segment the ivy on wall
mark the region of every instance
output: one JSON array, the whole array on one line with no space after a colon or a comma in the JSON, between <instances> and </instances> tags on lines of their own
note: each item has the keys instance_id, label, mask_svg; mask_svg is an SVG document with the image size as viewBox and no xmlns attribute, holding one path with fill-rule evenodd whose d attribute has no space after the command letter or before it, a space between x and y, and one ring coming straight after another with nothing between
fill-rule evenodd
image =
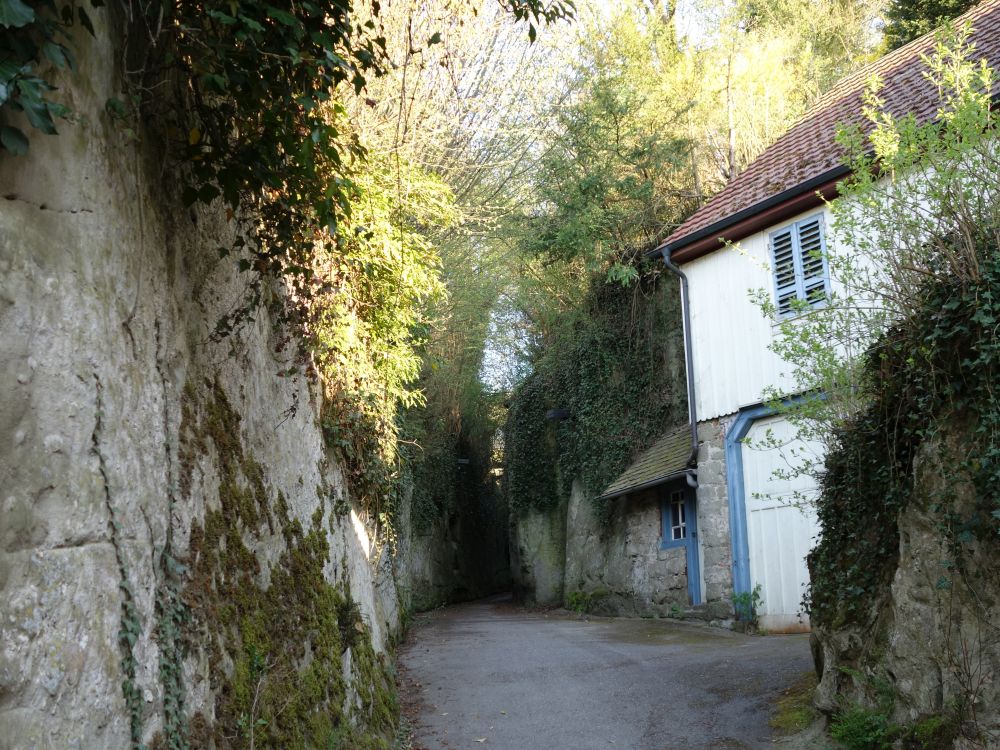
<instances>
[{"instance_id":1,"label":"ivy on wall","mask_svg":"<svg viewBox=\"0 0 1000 750\"><path fill-rule=\"evenodd\" d=\"M346 464L354 496L377 519L389 519L395 506L399 456L396 450L401 409L421 405L415 388L434 301L443 291L438 253L425 237L452 221L454 200L444 183L421 167L366 152L363 135L349 123L343 100L361 93L369 77L383 74L386 42L379 32L379 2L343 0L239 0L210 7L186 0L143 0L109 4L126 64L123 94L107 101L106 111L131 137L163 140L175 164L167 187L168 205L221 205L237 229L232 244L217 249L236 264L246 293L216 323L212 338L221 341L258 317L262 308L286 330L282 338L299 356L287 375L303 370L323 381L326 400L322 421L328 442ZM81 3L49 0L0 0L0 69L0 142L9 154L24 155L30 142L19 117L42 134L55 134L56 120L75 116L58 98L51 65L72 71L75 63L71 33L78 23L93 35L95 27ZM535 37L537 25L573 16L573 3L562 0L504 0L503 7Z\"/></svg>"},{"instance_id":2,"label":"ivy on wall","mask_svg":"<svg viewBox=\"0 0 1000 750\"><path fill-rule=\"evenodd\" d=\"M811 584L807 605L816 624L834 629L846 625L869 626L882 596L886 596L899 558L898 518L914 501L914 461L922 444L938 435L943 426L967 430L964 463L949 468L945 490L932 499L930 510L938 516L943 538L948 542L957 567L963 563L963 547L977 540L995 543L1000 533L1000 407L995 392L1000 372L1000 339L995 335L1000 323L1000 248L993 245L981 247L979 279L973 282L936 280L923 290L924 304L917 314L888 332L871 351L867 360L870 406L839 432L835 446L828 456L817 510L823 533L809 560ZM971 480L975 490L976 506L970 513L958 513L954 507L955 484ZM938 583L945 588L951 583L945 578Z\"/></svg>"},{"instance_id":3,"label":"ivy on wall","mask_svg":"<svg viewBox=\"0 0 1000 750\"><path fill-rule=\"evenodd\" d=\"M679 299L675 278L647 268L641 280L626 287L614 281L596 282L569 334L558 338L536 361L534 371L514 393L505 430L505 477L507 498L513 509L549 509L569 496L571 480L579 477L588 495L595 496L620 474L639 451L686 418L686 399ZM555 409L568 411L568 418L552 422L545 415Z\"/></svg>"}]
</instances>

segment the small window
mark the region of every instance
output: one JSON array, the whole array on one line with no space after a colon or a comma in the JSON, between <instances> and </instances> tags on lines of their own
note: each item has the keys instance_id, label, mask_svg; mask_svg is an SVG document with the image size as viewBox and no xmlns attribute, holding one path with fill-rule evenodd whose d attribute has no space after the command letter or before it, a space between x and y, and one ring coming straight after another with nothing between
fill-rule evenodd
<instances>
[{"instance_id":1,"label":"small window","mask_svg":"<svg viewBox=\"0 0 1000 750\"><path fill-rule=\"evenodd\" d=\"M675 492L671 494L670 505L670 537L672 541L676 541L685 539L687 535L686 530L685 504L683 493L679 492Z\"/></svg>"},{"instance_id":2,"label":"small window","mask_svg":"<svg viewBox=\"0 0 1000 750\"><path fill-rule=\"evenodd\" d=\"M664 491L660 496L660 549L677 548L685 547L692 543L697 536L697 522L694 493L684 487Z\"/></svg>"},{"instance_id":3,"label":"small window","mask_svg":"<svg viewBox=\"0 0 1000 750\"><path fill-rule=\"evenodd\" d=\"M827 300L829 292L829 277L824 234L824 227L822 213L797 222L770 235L770 246L775 289L775 300L779 318L784 318L795 314L798 299L811 307L821 306Z\"/></svg>"}]
</instances>

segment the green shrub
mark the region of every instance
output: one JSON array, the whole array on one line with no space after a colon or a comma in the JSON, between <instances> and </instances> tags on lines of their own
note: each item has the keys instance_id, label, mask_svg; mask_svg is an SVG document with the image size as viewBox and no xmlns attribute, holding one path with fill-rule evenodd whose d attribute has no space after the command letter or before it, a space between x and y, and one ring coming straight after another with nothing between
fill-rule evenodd
<instances>
[{"instance_id":1,"label":"green shrub","mask_svg":"<svg viewBox=\"0 0 1000 750\"><path fill-rule=\"evenodd\" d=\"M591 595L581 591L574 591L567 594L566 604L567 608L581 614L589 610L591 602Z\"/></svg>"},{"instance_id":2,"label":"green shrub","mask_svg":"<svg viewBox=\"0 0 1000 750\"><path fill-rule=\"evenodd\" d=\"M857 706L852 706L837 714L830 727L830 735L845 745L848 750L888 750L891 746L895 733L887 715L881 712Z\"/></svg>"}]
</instances>

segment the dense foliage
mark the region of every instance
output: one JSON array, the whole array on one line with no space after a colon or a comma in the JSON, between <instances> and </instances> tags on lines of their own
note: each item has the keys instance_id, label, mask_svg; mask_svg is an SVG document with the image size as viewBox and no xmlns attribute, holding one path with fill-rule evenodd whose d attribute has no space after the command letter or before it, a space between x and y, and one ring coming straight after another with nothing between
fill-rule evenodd
<instances>
[{"instance_id":1,"label":"dense foliage","mask_svg":"<svg viewBox=\"0 0 1000 750\"><path fill-rule=\"evenodd\" d=\"M673 278L650 273L641 281L627 287L613 281L596 284L587 300L583 315L535 361L534 371L514 393L505 430L506 466L506 493L513 508L547 509L569 496L571 479L578 478L589 496L597 496L628 464L637 451L684 419L683 351L680 337L678 296ZM555 421L546 415L555 410L565 412Z\"/></svg>"},{"instance_id":2,"label":"dense foliage","mask_svg":"<svg viewBox=\"0 0 1000 750\"><path fill-rule=\"evenodd\" d=\"M892 0L886 10L885 43L888 49L895 49L922 35L932 31L948 21L960 15L976 4L976 0Z\"/></svg>"},{"instance_id":3,"label":"dense foliage","mask_svg":"<svg viewBox=\"0 0 1000 750\"><path fill-rule=\"evenodd\" d=\"M925 59L926 74L941 94L940 117L926 124L888 114L875 87L866 96L867 131L855 126L842 129L839 140L851 156L852 178L840 186L841 198L833 204L834 224L827 252L836 287L827 304L780 326L773 347L793 368L792 392L824 392L827 398L786 401L789 417L808 435L830 440L818 506L822 537L809 559L812 584L807 603L816 624L833 628L849 623L868 626L893 574L899 549L898 519L918 502L928 503L954 556L948 563L960 571L964 545L977 539L994 540L1000 527L1000 511L995 501L1000 480L1000 418L994 393L999 350L996 335L1000 277L998 179L994 143L999 122L992 106L993 72L984 64L970 63L969 28L940 35L933 53ZM943 455L942 435L952 440L962 435L961 460L943 467L939 497L916 497L914 468L921 446L933 443ZM957 488L971 481L977 506L971 511L959 510Z\"/></svg>"},{"instance_id":4,"label":"dense foliage","mask_svg":"<svg viewBox=\"0 0 1000 750\"><path fill-rule=\"evenodd\" d=\"M56 121L70 114L69 108L52 97L55 86L39 75L38 68L47 63L59 68L72 70L76 67L75 55L68 44L70 29L78 22L92 32L92 23L85 9L74 4L65 4L58 13L54 2L24 4L21 0L4 0L0 5L0 71L0 108L5 107L10 111L22 113L32 128L46 134L56 134ZM13 155L22 155L28 150L28 138L21 128L10 122L0 120L0 147Z\"/></svg>"},{"instance_id":5,"label":"dense foliage","mask_svg":"<svg viewBox=\"0 0 1000 750\"><path fill-rule=\"evenodd\" d=\"M532 202L509 234L520 261L502 320L523 322L519 335L507 339L518 374L530 372L513 393L505 435L507 493L512 507L547 508L569 493L569 481L581 478L588 494L597 495L643 447L684 419L683 355L676 279L642 259L709 195L735 175L801 113L814 97L865 56L870 44L860 20L872 11L866 4L824 3L824 13L817 13L812 2L710 3L702 10L705 27L697 39L687 36L671 5L624 3L602 16L581 19L579 53L567 82L573 92L551 114L551 131L531 182ZM544 419L549 409L567 409L573 417L557 423Z\"/></svg>"},{"instance_id":6,"label":"dense foliage","mask_svg":"<svg viewBox=\"0 0 1000 750\"><path fill-rule=\"evenodd\" d=\"M923 307L913 316L890 331L869 354L867 368L871 404L837 433L834 446L827 458L818 510L822 533L819 544L809 556L812 586L808 605L816 624L834 628L849 623L869 625L880 597L887 594L899 552L897 517L914 504L914 462L922 445L942 434L963 434L963 465L948 467L947 490L930 500L930 510L939 517L942 531L952 546L954 566L962 566L962 545L977 539L993 542L1000 533L1000 410L994 393L1000 370L1000 342L995 333L1000 323L1000 246L983 246L981 275L974 283L936 281L923 290ZM972 513L960 514L954 511L955 484L972 481L977 504Z\"/></svg>"}]
</instances>

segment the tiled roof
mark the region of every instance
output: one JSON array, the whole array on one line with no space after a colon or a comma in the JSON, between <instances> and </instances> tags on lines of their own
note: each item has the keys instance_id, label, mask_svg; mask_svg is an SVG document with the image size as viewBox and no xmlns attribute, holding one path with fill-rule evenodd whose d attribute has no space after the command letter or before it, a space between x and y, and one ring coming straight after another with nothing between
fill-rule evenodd
<instances>
[{"instance_id":1,"label":"tiled roof","mask_svg":"<svg viewBox=\"0 0 1000 750\"><path fill-rule=\"evenodd\" d=\"M687 463L691 455L691 433L688 424L668 432L651 447L640 455L625 471L622 475L607 487L598 499L610 499L637 490L656 486L682 474L687 470Z\"/></svg>"},{"instance_id":2,"label":"tiled roof","mask_svg":"<svg viewBox=\"0 0 1000 750\"><path fill-rule=\"evenodd\" d=\"M798 188L815 191L818 180L844 164L844 154L834 139L838 123L863 122L861 110L863 92L872 76L877 74L883 83L880 95L891 113L899 117L911 111L919 121L925 122L936 116L939 100L933 84L924 77L925 66L920 58L930 52L934 43L934 34L928 34L894 51L843 79L817 100L801 119L667 238L664 244L676 250L716 232L714 240L725 235L726 224L742 219L758 206L762 209L777 196L791 198ZM1000 61L1000 0L985 0L957 19L955 23L971 22L975 58L985 57L994 68Z\"/></svg>"}]
</instances>

